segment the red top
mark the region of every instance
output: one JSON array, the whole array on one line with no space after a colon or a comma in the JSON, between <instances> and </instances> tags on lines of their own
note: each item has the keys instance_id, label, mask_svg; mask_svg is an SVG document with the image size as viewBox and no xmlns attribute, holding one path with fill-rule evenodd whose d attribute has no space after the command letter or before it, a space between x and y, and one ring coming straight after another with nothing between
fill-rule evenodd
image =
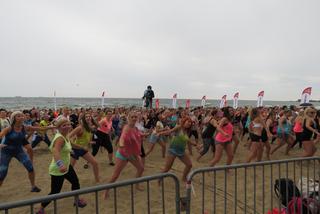
<instances>
[{"instance_id":1,"label":"red top","mask_svg":"<svg viewBox=\"0 0 320 214\"><path fill-rule=\"evenodd\" d=\"M142 136L140 131L136 128L131 128L124 132L122 133L121 138L122 138L124 142L124 146L118 148L118 151L122 156L127 157L133 156L133 155L137 156L141 154L141 144Z\"/></svg>"},{"instance_id":2,"label":"red top","mask_svg":"<svg viewBox=\"0 0 320 214\"><path fill-rule=\"evenodd\" d=\"M231 141L232 139L233 130L233 126L229 121L228 123L222 126L222 130L230 136L227 137L222 134L223 133L218 132L215 138L215 140L222 143Z\"/></svg>"},{"instance_id":3,"label":"red top","mask_svg":"<svg viewBox=\"0 0 320 214\"><path fill-rule=\"evenodd\" d=\"M99 126L98 130L106 134L108 134L110 131L112 127L112 120L109 121L105 118L101 120L100 123L100 128Z\"/></svg>"}]
</instances>

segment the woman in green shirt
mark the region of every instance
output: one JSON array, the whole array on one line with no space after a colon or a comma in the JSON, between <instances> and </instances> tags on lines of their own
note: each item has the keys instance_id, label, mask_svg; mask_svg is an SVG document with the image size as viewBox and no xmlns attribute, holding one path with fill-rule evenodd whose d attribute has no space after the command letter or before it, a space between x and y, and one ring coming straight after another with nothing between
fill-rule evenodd
<instances>
[{"instance_id":1,"label":"woman in green shirt","mask_svg":"<svg viewBox=\"0 0 320 214\"><path fill-rule=\"evenodd\" d=\"M55 123L58 131L54 137L51 144L49 148L53 154L53 158L49 167L49 173L51 177L51 191L49 195L53 194L60 193L63 183L65 179L69 181L72 185L71 189L74 190L80 189L79 179L73 168L70 164L70 154L72 147L70 142L67 136L71 129L71 124L69 120L65 118L62 118ZM86 206L86 202L82 199L79 199L74 202L74 205L82 208ZM41 203L41 207L37 213L37 214L41 214L45 213L44 208L51 202L49 201Z\"/></svg>"}]
</instances>

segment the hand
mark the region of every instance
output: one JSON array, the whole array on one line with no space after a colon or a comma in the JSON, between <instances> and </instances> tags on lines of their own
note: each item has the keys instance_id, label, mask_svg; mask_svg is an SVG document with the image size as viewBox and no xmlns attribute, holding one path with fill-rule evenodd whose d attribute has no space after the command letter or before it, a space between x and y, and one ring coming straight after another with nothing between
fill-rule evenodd
<instances>
[{"instance_id":1,"label":"hand","mask_svg":"<svg viewBox=\"0 0 320 214\"><path fill-rule=\"evenodd\" d=\"M230 137L230 135L228 134L224 134L225 137Z\"/></svg>"},{"instance_id":2,"label":"hand","mask_svg":"<svg viewBox=\"0 0 320 214\"><path fill-rule=\"evenodd\" d=\"M95 145L96 143L96 141L90 141L89 144Z\"/></svg>"},{"instance_id":3,"label":"hand","mask_svg":"<svg viewBox=\"0 0 320 214\"><path fill-rule=\"evenodd\" d=\"M0 149L1 149L7 146L8 145L2 144L0 144Z\"/></svg>"},{"instance_id":4,"label":"hand","mask_svg":"<svg viewBox=\"0 0 320 214\"><path fill-rule=\"evenodd\" d=\"M59 167L59 171L62 173L67 172L67 168L63 165L64 166Z\"/></svg>"}]
</instances>

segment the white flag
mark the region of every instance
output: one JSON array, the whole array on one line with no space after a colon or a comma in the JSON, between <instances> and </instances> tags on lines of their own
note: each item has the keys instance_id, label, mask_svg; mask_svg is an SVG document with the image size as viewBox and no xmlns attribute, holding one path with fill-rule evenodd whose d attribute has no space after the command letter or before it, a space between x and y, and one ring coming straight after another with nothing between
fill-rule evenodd
<instances>
[{"instance_id":1,"label":"white flag","mask_svg":"<svg viewBox=\"0 0 320 214\"><path fill-rule=\"evenodd\" d=\"M301 98L301 104L304 103L308 103L310 102L312 87L307 87L309 88L305 88L302 93Z\"/></svg>"},{"instance_id":2,"label":"white flag","mask_svg":"<svg viewBox=\"0 0 320 214\"><path fill-rule=\"evenodd\" d=\"M263 105L263 103L264 91L260 91L258 94L257 105L257 107L262 107Z\"/></svg>"},{"instance_id":3,"label":"white flag","mask_svg":"<svg viewBox=\"0 0 320 214\"><path fill-rule=\"evenodd\" d=\"M173 108L177 108L177 94L176 92L173 96L172 102L172 106Z\"/></svg>"},{"instance_id":4,"label":"white flag","mask_svg":"<svg viewBox=\"0 0 320 214\"><path fill-rule=\"evenodd\" d=\"M201 106L204 108L206 104L206 96L203 96L201 102Z\"/></svg>"},{"instance_id":5,"label":"white flag","mask_svg":"<svg viewBox=\"0 0 320 214\"><path fill-rule=\"evenodd\" d=\"M238 108L238 102L239 96L239 92L238 92L234 94L233 101L233 108L236 109Z\"/></svg>"},{"instance_id":6,"label":"white flag","mask_svg":"<svg viewBox=\"0 0 320 214\"><path fill-rule=\"evenodd\" d=\"M102 97L101 102L101 107L104 108L104 103L105 91L103 91L102 95L101 99Z\"/></svg>"},{"instance_id":7,"label":"white flag","mask_svg":"<svg viewBox=\"0 0 320 214\"><path fill-rule=\"evenodd\" d=\"M219 107L222 108L227 106L227 95L225 95L221 98Z\"/></svg>"}]
</instances>

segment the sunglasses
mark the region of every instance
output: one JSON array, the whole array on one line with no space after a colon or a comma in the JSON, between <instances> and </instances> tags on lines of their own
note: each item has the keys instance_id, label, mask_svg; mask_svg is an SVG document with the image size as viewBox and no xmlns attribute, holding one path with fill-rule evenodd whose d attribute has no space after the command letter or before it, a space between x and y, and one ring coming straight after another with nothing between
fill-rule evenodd
<instances>
[{"instance_id":1,"label":"sunglasses","mask_svg":"<svg viewBox=\"0 0 320 214\"><path fill-rule=\"evenodd\" d=\"M309 112L309 114L316 114L316 112Z\"/></svg>"}]
</instances>

